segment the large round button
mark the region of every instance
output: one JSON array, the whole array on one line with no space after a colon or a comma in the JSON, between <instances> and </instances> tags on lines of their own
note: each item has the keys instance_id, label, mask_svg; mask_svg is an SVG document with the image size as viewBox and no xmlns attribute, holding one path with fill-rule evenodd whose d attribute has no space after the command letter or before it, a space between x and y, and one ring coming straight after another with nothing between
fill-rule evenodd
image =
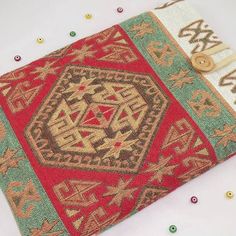
<instances>
[{"instance_id":1,"label":"large round button","mask_svg":"<svg viewBox=\"0 0 236 236\"><path fill-rule=\"evenodd\" d=\"M209 72L213 70L215 66L215 64L212 58L209 56L203 53L196 53L192 55L191 61L194 68L199 71L205 72Z\"/></svg>"}]
</instances>

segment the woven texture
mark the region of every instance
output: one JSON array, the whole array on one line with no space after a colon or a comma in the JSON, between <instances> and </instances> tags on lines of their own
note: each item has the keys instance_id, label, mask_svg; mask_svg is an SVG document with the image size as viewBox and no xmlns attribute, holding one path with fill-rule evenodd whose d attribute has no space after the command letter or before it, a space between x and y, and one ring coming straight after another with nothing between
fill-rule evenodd
<instances>
[{"instance_id":1,"label":"woven texture","mask_svg":"<svg viewBox=\"0 0 236 236\"><path fill-rule=\"evenodd\" d=\"M199 15L183 1L179 0L165 4L151 12L145 13L90 37L81 40L17 70L4 75L0 79L0 185L8 200L23 235L72 235L89 236L110 227L147 206L236 153L235 88L236 64L232 63L228 66L214 73L200 74L193 69L189 59L192 54L218 45L222 43ZM233 52L228 49L224 52L216 55L217 60Z\"/></svg>"}]
</instances>

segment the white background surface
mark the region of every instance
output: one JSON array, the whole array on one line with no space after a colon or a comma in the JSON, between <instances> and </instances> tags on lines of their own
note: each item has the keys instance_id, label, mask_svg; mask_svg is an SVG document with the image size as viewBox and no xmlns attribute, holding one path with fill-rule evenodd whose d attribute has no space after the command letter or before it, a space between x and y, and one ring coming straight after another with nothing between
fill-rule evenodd
<instances>
[{"instance_id":1,"label":"white background surface","mask_svg":"<svg viewBox=\"0 0 236 236\"><path fill-rule=\"evenodd\" d=\"M145 11L152 9L166 1L158 0L41 0L0 0L0 75L30 62L50 52L73 42L79 39L99 31ZM229 190L236 192L236 157L224 163L187 184L139 213L107 231L100 236L169 236L168 225L175 224L178 228L178 232L174 235L183 236L236 236L236 197L232 200L227 200L224 193ZM232 48L236 49L236 0L188 0L201 14L224 42L228 43ZM20 235L10 210L3 195L0 190L0 236L16 236ZM193 194L199 197L199 203L195 205L190 203L190 198ZM34 43L37 37L45 37L45 43L41 45ZM13 59L16 54L22 55L22 61L17 63ZM88 21L83 18L86 13L92 13L93 19ZM77 31L77 37L71 38L68 33L72 30ZM118 6L124 7L124 11L121 15L115 11Z\"/></svg>"}]
</instances>

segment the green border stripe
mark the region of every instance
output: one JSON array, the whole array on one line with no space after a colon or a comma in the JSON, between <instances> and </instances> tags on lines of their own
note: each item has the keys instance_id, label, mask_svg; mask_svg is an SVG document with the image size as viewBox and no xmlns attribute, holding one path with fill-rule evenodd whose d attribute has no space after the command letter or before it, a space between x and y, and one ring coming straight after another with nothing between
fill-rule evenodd
<instances>
[{"instance_id":1,"label":"green border stripe","mask_svg":"<svg viewBox=\"0 0 236 236\"><path fill-rule=\"evenodd\" d=\"M65 227L52 204L42 186L34 171L31 166L8 121L2 109L0 107L0 131L2 135L0 133L0 186L6 197L8 198L6 191L9 190L14 193L17 192L23 195L24 191L25 185L31 181L33 184L39 197L39 201L30 200L26 201L21 210L19 205L19 211L26 212L29 207L33 206L31 213L29 217L25 217L14 215L17 222L22 235L32 235L32 229L41 229L44 221L47 220L51 224L54 222L56 222L52 229L46 233L45 231L45 235L55 232L61 232L57 235L61 235L65 236L69 235ZM7 150L11 150L14 154L10 160L8 159L4 164L3 157ZM17 161L16 167L9 167L8 163L13 160ZM14 201L17 205L21 198L14 197ZM11 187L13 183L19 183L15 187ZM28 194L35 194L28 191Z\"/></svg>"},{"instance_id":2,"label":"green border stripe","mask_svg":"<svg viewBox=\"0 0 236 236\"><path fill-rule=\"evenodd\" d=\"M220 145L216 145L219 140L219 137L213 137L215 129L223 129L224 124L235 125L235 119L231 113L226 109L222 103L195 71L191 65L177 46L174 39L167 35L166 30L157 20L156 15L152 17L152 13L145 13L119 24L128 35L146 60L151 66L174 96L182 105L205 134L214 148L217 156L218 160L222 160L226 158L230 155L236 152L236 147L235 142L229 142L227 146ZM220 107L221 111L220 115L216 117L208 117L204 113L202 117L198 117L189 105L187 101L191 100L193 91L198 90L203 90L210 94L215 101ZM146 49L149 43L157 41L162 44L168 44L176 53L172 66L161 66L156 63ZM188 75L194 78L192 83L187 84L181 89L172 86L173 82L169 80L171 75L178 74L182 70L190 71ZM151 27L151 32L150 30L144 35L138 37L134 29L133 26L143 24L143 23Z\"/></svg>"}]
</instances>

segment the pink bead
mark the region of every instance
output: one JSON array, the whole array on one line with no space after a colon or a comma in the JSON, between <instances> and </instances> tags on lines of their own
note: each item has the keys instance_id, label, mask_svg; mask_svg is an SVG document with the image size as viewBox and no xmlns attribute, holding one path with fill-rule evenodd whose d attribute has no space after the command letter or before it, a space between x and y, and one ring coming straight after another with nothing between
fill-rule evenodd
<instances>
[{"instance_id":1,"label":"pink bead","mask_svg":"<svg viewBox=\"0 0 236 236\"><path fill-rule=\"evenodd\" d=\"M198 202L198 198L196 196L192 196L191 198L191 202L194 204L196 204Z\"/></svg>"},{"instance_id":2,"label":"pink bead","mask_svg":"<svg viewBox=\"0 0 236 236\"><path fill-rule=\"evenodd\" d=\"M117 10L118 13L122 13L124 10L122 7L118 7Z\"/></svg>"},{"instance_id":3,"label":"pink bead","mask_svg":"<svg viewBox=\"0 0 236 236\"><path fill-rule=\"evenodd\" d=\"M19 61L21 60L21 56L17 55L14 57L14 60L18 62Z\"/></svg>"}]
</instances>

